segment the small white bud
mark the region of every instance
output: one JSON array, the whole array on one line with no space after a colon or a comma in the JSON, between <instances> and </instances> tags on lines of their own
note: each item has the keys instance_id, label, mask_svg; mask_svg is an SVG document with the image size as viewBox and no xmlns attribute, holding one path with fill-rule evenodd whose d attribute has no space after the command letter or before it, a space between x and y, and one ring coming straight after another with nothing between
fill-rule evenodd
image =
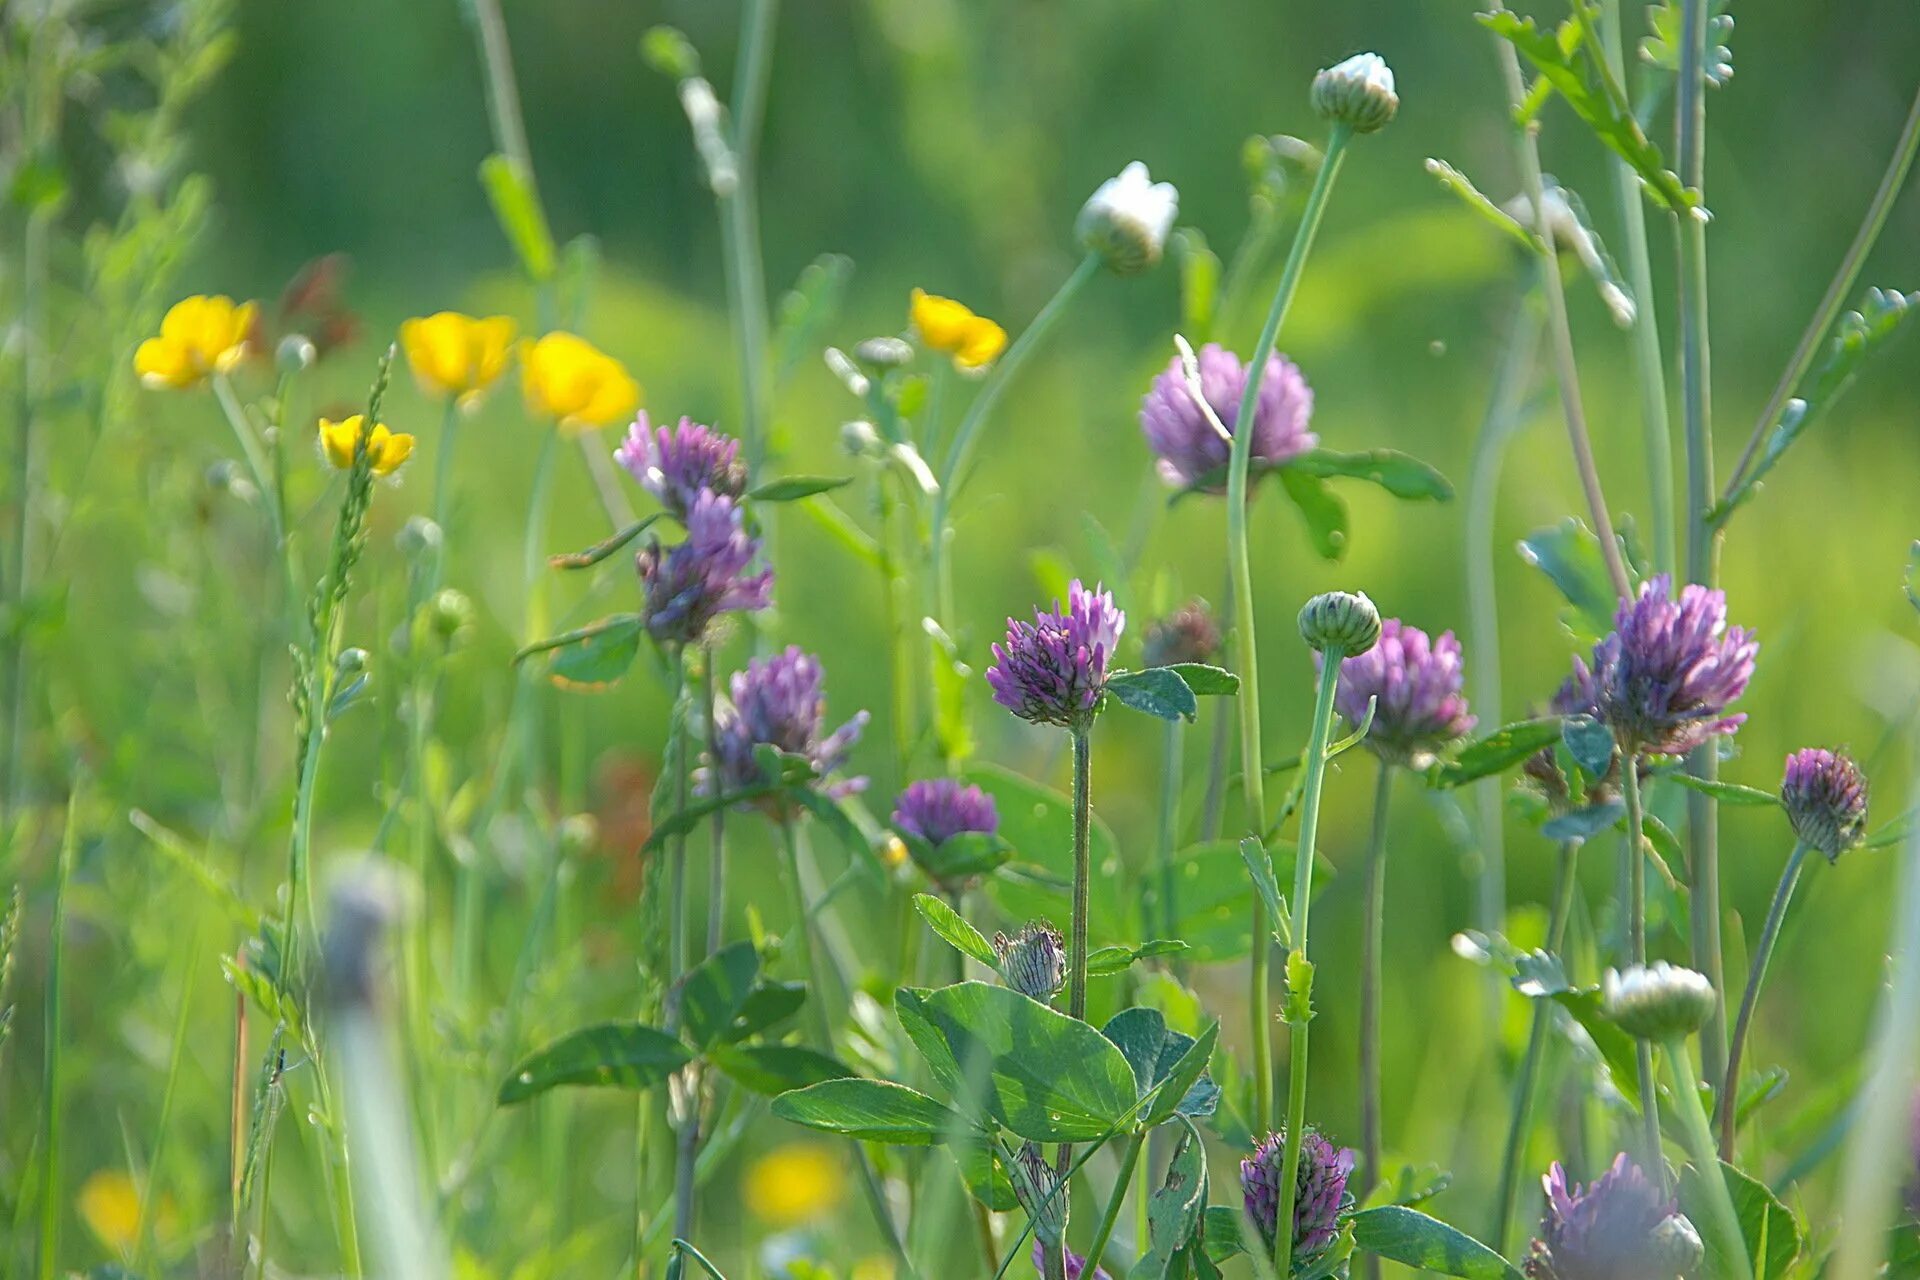
<instances>
[{"instance_id":1,"label":"small white bud","mask_svg":"<svg viewBox=\"0 0 1920 1280\"><path fill-rule=\"evenodd\" d=\"M1392 70L1377 53L1361 53L1318 73L1312 83L1310 98L1314 110L1325 119L1347 126L1357 133L1375 133L1392 121L1399 105Z\"/></svg>"},{"instance_id":2,"label":"small white bud","mask_svg":"<svg viewBox=\"0 0 1920 1280\"><path fill-rule=\"evenodd\" d=\"M1076 223L1076 234L1084 246L1100 256L1110 269L1121 275L1137 274L1159 263L1178 211L1178 191L1171 183L1152 181L1146 165L1137 161L1128 164L1119 175L1102 183L1084 205Z\"/></svg>"}]
</instances>

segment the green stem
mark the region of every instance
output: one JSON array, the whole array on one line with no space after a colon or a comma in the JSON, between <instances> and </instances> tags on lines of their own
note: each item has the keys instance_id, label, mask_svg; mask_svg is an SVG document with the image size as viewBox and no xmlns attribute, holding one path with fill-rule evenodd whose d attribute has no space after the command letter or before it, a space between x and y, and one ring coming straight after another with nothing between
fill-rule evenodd
<instances>
[{"instance_id":1,"label":"green stem","mask_svg":"<svg viewBox=\"0 0 1920 1280\"><path fill-rule=\"evenodd\" d=\"M1716 1152L1706 1112L1700 1098L1700 1086L1684 1036L1674 1036L1664 1044L1684 1142L1708 1201L1710 1233L1715 1237L1709 1256L1717 1259L1723 1280L1744 1280L1755 1275L1732 1198Z\"/></svg>"},{"instance_id":2,"label":"green stem","mask_svg":"<svg viewBox=\"0 0 1920 1280\"><path fill-rule=\"evenodd\" d=\"M41 1140L43 1168L38 1266L39 1280L52 1280L56 1276L61 1212L64 1202L60 1189L62 1082L64 959L68 888L77 842L78 786L69 795L66 820L58 856L50 928L45 1004L44 1093Z\"/></svg>"},{"instance_id":3,"label":"green stem","mask_svg":"<svg viewBox=\"0 0 1920 1280\"><path fill-rule=\"evenodd\" d=\"M1238 703L1247 833L1264 843L1267 824L1249 525L1249 485L1253 431L1234 432L1227 479L1228 559L1232 582L1238 672L1242 682ZM1234 422L1253 423L1260 387L1352 137L1348 127L1336 123L1331 129L1325 155L1310 192L1262 330L1248 363L1248 377ZM1252 907L1249 1006L1255 1077L1254 1131L1266 1132L1271 1128L1273 1079L1268 938L1271 930L1264 903L1256 896ZM1304 919L1295 944L1304 944Z\"/></svg>"},{"instance_id":4,"label":"green stem","mask_svg":"<svg viewBox=\"0 0 1920 1280\"><path fill-rule=\"evenodd\" d=\"M1390 804L1393 766L1383 758L1379 763L1370 838L1365 861L1365 916L1361 970L1362 997L1358 1059L1361 1079L1361 1117L1362 1149L1361 1176L1356 1186L1362 1199L1382 1179L1380 1020L1386 857L1386 835ZM1371 1254L1366 1265L1370 1274L1377 1274L1377 1265Z\"/></svg>"},{"instance_id":5,"label":"green stem","mask_svg":"<svg viewBox=\"0 0 1920 1280\"><path fill-rule=\"evenodd\" d=\"M1088 934L1091 872L1090 859L1090 724L1081 723L1071 730L1073 766L1073 863L1072 918L1068 960L1069 1015L1077 1020L1085 1018L1088 954ZM1056 1154L1056 1166L1063 1179L1072 1159L1072 1144L1061 1143Z\"/></svg>"},{"instance_id":6,"label":"green stem","mask_svg":"<svg viewBox=\"0 0 1920 1280\"><path fill-rule=\"evenodd\" d=\"M150 1254L154 1205L158 1194L168 1139L171 1129L181 1067L185 1057L195 964L199 955L199 930L197 922L182 960L182 976L179 1001L157 1128L144 1183L140 1189L139 1204L134 1240L133 1261L135 1274L143 1274Z\"/></svg>"},{"instance_id":7,"label":"green stem","mask_svg":"<svg viewBox=\"0 0 1920 1280\"><path fill-rule=\"evenodd\" d=\"M1091 1242L1084 1255L1087 1265L1086 1276L1101 1267L1104 1252L1120 1216L1147 1133L1144 1128L1130 1136L1121 1154L1121 1161L1101 1221Z\"/></svg>"},{"instance_id":8,"label":"green stem","mask_svg":"<svg viewBox=\"0 0 1920 1280\"><path fill-rule=\"evenodd\" d=\"M1637 756L1630 752L1621 752L1620 764L1626 811L1627 934L1629 962L1642 967L1647 963L1644 822ZM1637 1041L1639 1097L1642 1125L1642 1164L1656 1180L1664 1181L1656 1083L1653 1071L1652 1042L1643 1039Z\"/></svg>"},{"instance_id":9,"label":"green stem","mask_svg":"<svg viewBox=\"0 0 1920 1280\"><path fill-rule=\"evenodd\" d=\"M706 944L705 953L710 956L719 950L724 943L727 858L725 835L725 808L715 810L709 819L710 841ZM710 642L704 649L704 677L702 683L704 702L704 722L707 756L710 761L718 760L716 702L718 678L716 648Z\"/></svg>"},{"instance_id":10,"label":"green stem","mask_svg":"<svg viewBox=\"0 0 1920 1280\"><path fill-rule=\"evenodd\" d=\"M1729 1046L1726 1069L1717 1100L1720 1158L1729 1162L1733 1160L1740 1086L1740 1069L1750 1024L1786 912L1798 882L1809 847L1804 841L1796 841L1776 888L1764 926L1754 951L1747 982Z\"/></svg>"},{"instance_id":11,"label":"green stem","mask_svg":"<svg viewBox=\"0 0 1920 1280\"><path fill-rule=\"evenodd\" d=\"M444 565L450 540L449 520L451 511L453 462L462 416L456 397L449 396L446 403L435 471L435 483L432 501L432 519L441 532L442 538L439 553L433 558L430 585L436 589L444 578Z\"/></svg>"},{"instance_id":12,"label":"green stem","mask_svg":"<svg viewBox=\"0 0 1920 1280\"><path fill-rule=\"evenodd\" d=\"M1311 900L1311 878L1333 715L1334 696L1344 652L1338 645L1323 650L1312 724L1306 749L1306 776L1304 780L1292 902L1293 948L1288 964L1289 1066L1288 1106L1284 1131L1280 1205L1273 1245L1274 1270L1280 1278L1291 1275L1292 1226L1298 1189L1297 1179L1305 1126L1312 965L1307 962L1308 929ZM1305 990L1290 989L1296 974L1304 979ZM1263 1096L1271 1086L1263 1079L1258 1090Z\"/></svg>"},{"instance_id":13,"label":"green stem","mask_svg":"<svg viewBox=\"0 0 1920 1280\"><path fill-rule=\"evenodd\" d=\"M1180 821L1180 792L1182 785L1182 741L1181 724L1177 721L1168 721L1164 727L1161 790L1157 849L1160 873L1160 906L1158 923L1150 922L1144 909L1142 913L1143 922L1163 937L1174 938L1178 932L1177 881L1174 864Z\"/></svg>"},{"instance_id":14,"label":"green stem","mask_svg":"<svg viewBox=\"0 0 1920 1280\"><path fill-rule=\"evenodd\" d=\"M677 1032L681 1024L680 985L689 967L689 948L686 887L687 839L683 831L671 840L668 852L667 908L669 915L668 974L666 1020L668 1032ZM675 1119L674 1234L683 1238L692 1233L695 1212L693 1172L698 1150L699 1086L697 1070L690 1068L679 1079L684 1082L684 1094L669 1101L669 1109L682 1111ZM672 683L672 733L685 742L687 669L684 649L676 646L669 655ZM646 1196L644 1190L645 1151L642 1145L635 1150L637 1199L635 1221L636 1260L646 1231ZM675 753L673 786L676 815L684 812L689 802L690 786L687 749Z\"/></svg>"},{"instance_id":15,"label":"green stem","mask_svg":"<svg viewBox=\"0 0 1920 1280\"><path fill-rule=\"evenodd\" d=\"M1517 1209L1521 1162L1531 1125L1540 1069L1552 1015L1552 1003L1546 998L1534 998L1528 1044L1516 1081L1501 1169L1496 1227L1490 1239L1496 1250L1506 1250ZM1560 956L1567 924L1577 891L1576 863L1581 841L1569 840L1560 845L1555 897L1549 922L1547 951Z\"/></svg>"}]
</instances>

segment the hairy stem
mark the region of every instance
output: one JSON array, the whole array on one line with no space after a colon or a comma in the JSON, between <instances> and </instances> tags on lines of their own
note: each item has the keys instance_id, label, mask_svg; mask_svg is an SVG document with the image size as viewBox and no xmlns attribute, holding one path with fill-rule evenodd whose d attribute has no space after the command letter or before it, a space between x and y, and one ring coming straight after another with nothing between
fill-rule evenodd
<instances>
[{"instance_id":1,"label":"hairy stem","mask_svg":"<svg viewBox=\"0 0 1920 1280\"><path fill-rule=\"evenodd\" d=\"M1394 766L1383 759L1379 762L1370 837L1366 853L1364 878L1365 922L1362 941L1361 978L1362 994L1358 1059L1360 1072L1362 1152L1360 1177L1357 1184L1361 1198L1382 1179L1380 1020L1386 860L1386 837ZM1364 1265L1369 1275L1378 1275L1377 1260L1370 1253Z\"/></svg>"},{"instance_id":2,"label":"hairy stem","mask_svg":"<svg viewBox=\"0 0 1920 1280\"><path fill-rule=\"evenodd\" d=\"M1717 1101L1720 1159L1733 1161L1743 1052L1751 1021L1785 915L1800 876L1808 849L1805 841L1797 841L1782 872L1751 961L1748 978L1729 1046L1724 1080L1718 1092Z\"/></svg>"}]
</instances>

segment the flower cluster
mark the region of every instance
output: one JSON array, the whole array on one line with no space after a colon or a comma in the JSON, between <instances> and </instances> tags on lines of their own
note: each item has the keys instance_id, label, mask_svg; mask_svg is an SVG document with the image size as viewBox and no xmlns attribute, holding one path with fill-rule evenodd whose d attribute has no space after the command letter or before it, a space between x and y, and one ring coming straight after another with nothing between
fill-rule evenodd
<instances>
[{"instance_id":1,"label":"flower cluster","mask_svg":"<svg viewBox=\"0 0 1920 1280\"><path fill-rule=\"evenodd\" d=\"M1590 666L1575 659L1573 681L1581 700L1588 700L1628 754L1682 755L1714 736L1733 733L1746 717L1725 710L1747 688L1759 646L1746 629L1727 626L1724 593L1695 584L1684 587L1677 602L1670 598L1670 578L1661 574L1644 583L1636 599L1622 603L1615 617L1615 630L1594 647Z\"/></svg>"},{"instance_id":2,"label":"flower cluster","mask_svg":"<svg viewBox=\"0 0 1920 1280\"><path fill-rule=\"evenodd\" d=\"M767 782L755 754L758 747L767 745L787 754L804 758L822 778L840 769L870 718L864 709L832 733L823 733L826 713L822 666L816 657L790 645L785 651L753 661L730 679L730 704L717 710L714 748L723 789L738 790ZM865 778L849 778L829 786L828 794L845 795L865 788Z\"/></svg>"},{"instance_id":3,"label":"flower cluster","mask_svg":"<svg viewBox=\"0 0 1920 1280\"><path fill-rule=\"evenodd\" d=\"M1210 342L1197 355L1202 394L1228 435L1223 435L1193 398L1178 356L1158 375L1141 403L1140 424L1164 480L1173 487L1223 494L1233 434L1239 429L1237 420L1250 369L1234 353ZM1254 470L1276 468L1314 448L1318 438L1309 429L1314 394L1298 367L1277 353L1269 357L1256 402L1250 456Z\"/></svg>"},{"instance_id":4,"label":"flower cluster","mask_svg":"<svg viewBox=\"0 0 1920 1280\"><path fill-rule=\"evenodd\" d=\"M1542 1180L1548 1201L1538 1237L1533 1242L1524 1269L1531 1280L1671 1280L1697 1266L1702 1254L1700 1239L1673 1199L1662 1194L1637 1166L1621 1153L1602 1176L1585 1187L1572 1183L1558 1161Z\"/></svg>"},{"instance_id":5,"label":"flower cluster","mask_svg":"<svg viewBox=\"0 0 1920 1280\"><path fill-rule=\"evenodd\" d=\"M1346 1185L1356 1162L1356 1151L1337 1147L1316 1130L1308 1129L1303 1136L1298 1165L1292 1236L1292 1256L1296 1261L1310 1259L1328 1247L1339 1235L1341 1211L1350 1203ZM1284 1154L1284 1134L1272 1133L1259 1143L1252 1156L1241 1160L1241 1181L1246 1211L1270 1248L1275 1238L1281 1200Z\"/></svg>"},{"instance_id":6,"label":"flower cluster","mask_svg":"<svg viewBox=\"0 0 1920 1280\"><path fill-rule=\"evenodd\" d=\"M683 645L700 641L722 613L758 611L771 605L772 570L750 571L762 544L745 530L744 514L730 497L704 489L696 495L686 517L687 538L668 549L653 541L636 553L636 566L643 588L642 614L649 632L660 644Z\"/></svg>"},{"instance_id":7,"label":"flower cluster","mask_svg":"<svg viewBox=\"0 0 1920 1280\"><path fill-rule=\"evenodd\" d=\"M745 495L747 479L745 469L739 460L739 444L735 439L683 416L675 427L654 427L643 409L631 424L626 437L613 455L632 477L672 515L684 523L703 490L736 500Z\"/></svg>"},{"instance_id":8,"label":"flower cluster","mask_svg":"<svg viewBox=\"0 0 1920 1280\"><path fill-rule=\"evenodd\" d=\"M1868 781L1859 766L1844 753L1809 747L1788 756L1779 797L1798 838L1831 860L1860 843L1865 834L1868 803Z\"/></svg>"},{"instance_id":9,"label":"flower cluster","mask_svg":"<svg viewBox=\"0 0 1920 1280\"><path fill-rule=\"evenodd\" d=\"M986 674L996 702L1027 721L1071 728L1084 727L1098 711L1104 695L1109 663L1125 626L1125 615L1104 589L1086 590L1078 579L1071 582L1066 610L1036 614L1032 624L1009 619L1006 639L992 647L994 662Z\"/></svg>"},{"instance_id":10,"label":"flower cluster","mask_svg":"<svg viewBox=\"0 0 1920 1280\"><path fill-rule=\"evenodd\" d=\"M1460 645L1450 630L1434 640L1418 628L1391 618L1382 621L1378 642L1368 652L1342 660L1335 696L1335 707L1354 730L1366 720L1369 703L1374 703L1373 717L1364 743L1385 761L1421 769L1465 737L1476 723L1462 694L1463 672Z\"/></svg>"}]
</instances>

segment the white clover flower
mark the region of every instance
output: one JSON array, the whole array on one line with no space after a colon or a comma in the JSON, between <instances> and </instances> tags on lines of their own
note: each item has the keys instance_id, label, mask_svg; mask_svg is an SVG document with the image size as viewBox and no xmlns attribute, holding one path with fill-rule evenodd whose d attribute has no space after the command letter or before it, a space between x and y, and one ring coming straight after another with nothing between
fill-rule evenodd
<instances>
[{"instance_id":1,"label":"white clover flower","mask_svg":"<svg viewBox=\"0 0 1920 1280\"><path fill-rule=\"evenodd\" d=\"M1135 274L1154 266L1161 258L1178 210L1178 191L1171 183L1152 181L1146 164L1136 161L1127 165L1119 175L1102 183L1085 204L1076 222L1076 234L1088 249L1100 255L1108 267L1120 275Z\"/></svg>"},{"instance_id":2,"label":"white clover flower","mask_svg":"<svg viewBox=\"0 0 1920 1280\"><path fill-rule=\"evenodd\" d=\"M1392 70L1378 54L1369 52L1355 55L1317 74L1313 80L1310 97L1313 109L1325 119L1350 127L1355 133L1372 133L1384 128L1394 117L1399 104Z\"/></svg>"}]
</instances>

